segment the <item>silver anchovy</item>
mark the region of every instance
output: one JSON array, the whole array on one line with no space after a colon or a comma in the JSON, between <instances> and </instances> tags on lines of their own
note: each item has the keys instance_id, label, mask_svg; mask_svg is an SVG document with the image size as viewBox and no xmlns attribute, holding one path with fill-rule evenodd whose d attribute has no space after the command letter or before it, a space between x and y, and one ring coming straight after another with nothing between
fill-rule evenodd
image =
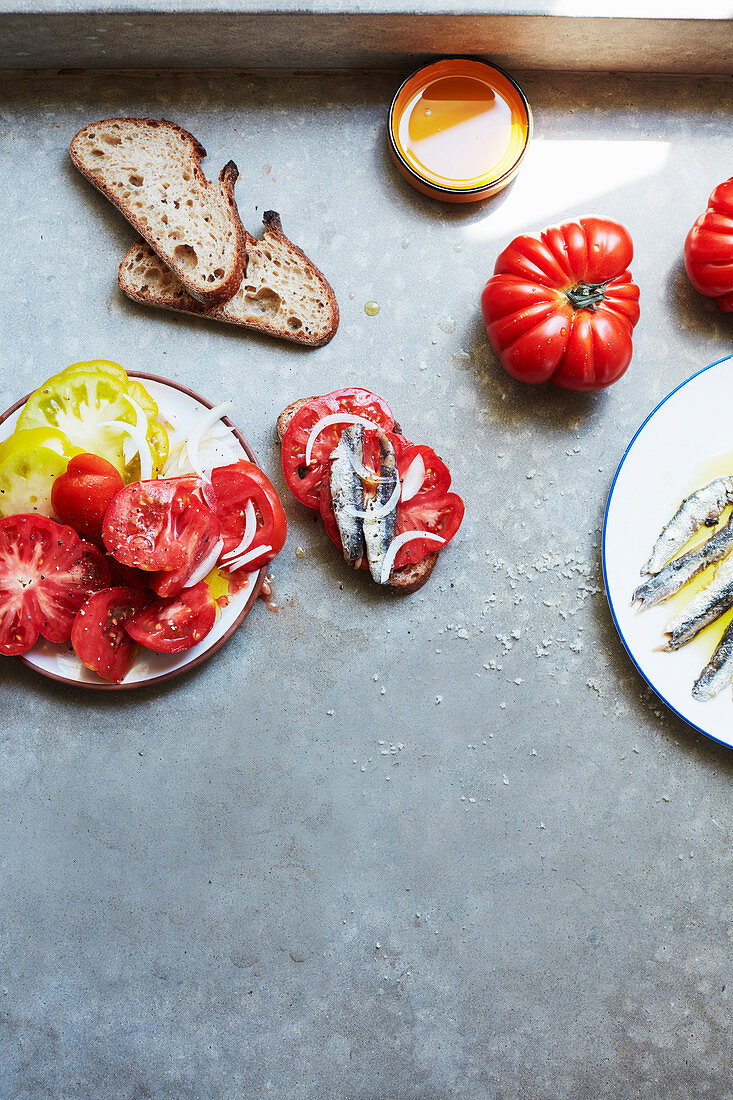
<instances>
[{"instance_id":1,"label":"silver anchovy","mask_svg":"<svg viewBox=\"0 0 733 1100\"><path fill-rule=\"evenodd\" d=\"M663 529L656 541L648 560L641 570L641 574L656 574L669 561L702 526L714 526L727 505L733 504L733 477L725 476L716 479L688 496L670 521Z\"/></svg>"},{"instance_id":2,"label":"silver anchovy","mask_svg":"<svg viewBox=\"0 0 733 1100\"><path fill-rule=\"evenodd\" d=\"M388 547L396 535L396 525L397 521L396 506L385 516L373 517L374 510L386 504L395 490L398 479L397 465L393 445L381 429L379 435L381 458L381 480L376 489L376 495L366 503L364 510L366 515L363 521L363 531L370 572L373 579L380 584L382 568Z\"/></svg>"},{"instance_id":3,"label":"silver anchovy","mask_svg":"<svg viewBox=\"0 0 733 1100\"><path fill-rule=\"evenodd\" d=\"M694 685L692 691L693 697L703 701L713 697L726 687L730 685L733 679L733 621L726 629L709 662L702 671Z\"/></svg>"},{"instance_id":4,"label":"silver anchovy","mask_svg":"<svg viewBox=\"0 0 733 1100\"><path fill-rule=\"evenodd\" d=\"M696 636L699 632L722 615L733 606L733 558L728 557L721 562L709 584L692 598L678 614L670 620L665 629L668 639L667 643L660 648L669 651L676 650Z\"/></svg>"},{"instance_id":5,"label":"silver anchovy","mask_svg":"<svg viewBox=\"0 0 733 1100\"><path fill-rule=\"evenodd\" d=\"M659 571L641 584L633 594L632 604L639 600L643 609L654 606L668 599L707 567L724 559L733 549L733 513L726 525L712 535L708 540L679 557L672 560Z\"/></svg>"},{"instance_id":6,"label":"silver anchovy","mask_svg":"<svg viewBox=\"0 0 733 1100\"><path fill-rule=\"evenodd\" d=\"M354 509L360 511L364 509L364 487L349 458L349 453L355 455L359 463L363 464L363 448L364 428L363 424L354 424L344 429L339 443L334 452L330 475L330 486L335 515L341 539L345 561L356 568L360 567L366 551L361 520L353 514Z\"/></svg>"}]
</instances>

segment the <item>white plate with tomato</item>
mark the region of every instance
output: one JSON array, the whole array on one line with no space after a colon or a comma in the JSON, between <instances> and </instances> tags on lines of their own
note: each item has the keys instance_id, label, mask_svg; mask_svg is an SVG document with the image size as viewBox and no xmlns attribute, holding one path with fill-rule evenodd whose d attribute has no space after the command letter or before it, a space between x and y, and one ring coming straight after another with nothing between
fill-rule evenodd
<instances>
[{"instance_id":1,"label":"white plate with tomato","mask_svg":"<svg viewBox=\"0 0 733 1100\"><path fill-rule=\"evenodd\" d=\"M265 581L267 565L283 546L287 525L276 491L258 466L249 445L226 417L226 409L173 382L147 374L129 373L105 360L69 366L0 416L0 653L17 658L49 678L94 689L128 689L169 679L198 665L221 647L246 618Z\"/></svg>"}]
</instances>

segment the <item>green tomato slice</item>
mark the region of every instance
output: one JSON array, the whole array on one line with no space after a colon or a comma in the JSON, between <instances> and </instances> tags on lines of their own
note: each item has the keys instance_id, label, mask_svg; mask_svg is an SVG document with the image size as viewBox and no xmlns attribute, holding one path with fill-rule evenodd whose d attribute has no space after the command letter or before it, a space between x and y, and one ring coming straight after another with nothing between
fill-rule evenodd
<instances>
[{"instance_id":1,"label":"green tomato slice","mask_svg":"<svg viewBox=\"0 0 733 1100\"><path fill-rule=\"evenodd\" d=\"M65 472L70 458L83 452L78 447L74 447L63 433L54 428L40 427L17 431L0 445L0 517L36 512L52 518L56 518L51 502L51 492L55 479Z\"/></svg>"},{"instance_id":2,"label":"green tomato slice","mask_svg":"<svg viewBox=\"0 0 733 1100\"><path fill-rule=\"evenodd\" d=\"M84 370L80 364L51 378L38 390L30 396L19 417L18 428L22 430L40 427L52 427L62 432L73 445L110 461L122 475L125 468L123 450L127 433L119 428L108 426L113 421L135 424L137 417L134 408L126 398L127 384L106 371L96 369Z\"/></svg>"}]
</instances>

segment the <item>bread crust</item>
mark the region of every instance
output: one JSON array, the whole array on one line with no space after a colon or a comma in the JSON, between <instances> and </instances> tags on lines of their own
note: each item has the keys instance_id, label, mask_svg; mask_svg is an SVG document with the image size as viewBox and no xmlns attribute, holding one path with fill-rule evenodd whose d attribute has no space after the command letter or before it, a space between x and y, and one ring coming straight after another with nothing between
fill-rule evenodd
<instances>
[{"instance_id":1,"label":"bread crust","mask_svg":"<svg viewBox=\"0 0 733 1100\"><path fill-rule=\"evenodd\" d=\"M122 259L118 271L118 286L129 298L142 304L186 314L192 314L205 318L257 331L304 346L317 347L326 345L336 333L340 321L338 304L334 291L323 274L301 249L292 242L283 231L279 213L267 210L262 217L266 235L260 243L245 230L247 259L266 243L268 235L274 236L299 257L319 281L326 296L331 319L330 325L323 335L311 336L301 331L294 332L287 328L252 319L246 321L226 313L226 302L210 309L190 297L186 300L177 299L175 303L161 297L149 288L143 294L128 277L128 271L133 265L134 257L140 246L140 241L135 242ZM240 283L246 279L246 263Z\"/></svg>"},{"instance_id":2,"label":"bread crust","mask_svg":"<svg viewBox=\"0 0 733 1100\"><path fill-rule=\"evenodd\" d=\"M431 551L421 561L393 570L388 581L388 587L403 595L413 594L423 587L431 575L437 563L439 551ZM312 396L298 399L287 406L279 415L276 422L276 438L281 442L291 421L297 412L316 397Z\"/></svg>"},{"instance_id":3,"label":"bread crust","mask_svg":"<svg viewBox=\"0 0 733 1100\"><path fill-rule=\"evenodd\" d=\"M121 201L85 163L79 149L82 138L90 129L107 125L111 122L136 123L161 127L180 136L189 143L194 173L200 185L209 185L200 163L201 159L206 156L206 150L194 136L177 124L165 119L135 118L120 116L85 125L74 135L69 146L69 154L75 166L121 213L156 252L155 244L151 239L146 225L142 224L131 208ZM235 247L236 258L230 274L225 281L212 290L204 290L189 277L186 271L176 264L172 256L161 257L173 270L190 295L209 309L228 300L238 291L246 267L247 249L247 236L240 218L234 194L234 187L239 174L236 164L231 160L222 168L218 178L223 188L228 206L232 215L236 238Z\"/></svg>"}]
</instances>

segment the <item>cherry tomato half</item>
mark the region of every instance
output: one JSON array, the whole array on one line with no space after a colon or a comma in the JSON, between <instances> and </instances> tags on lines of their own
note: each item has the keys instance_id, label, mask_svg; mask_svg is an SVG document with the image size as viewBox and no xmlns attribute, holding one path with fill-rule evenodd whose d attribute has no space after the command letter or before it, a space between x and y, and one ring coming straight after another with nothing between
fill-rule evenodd
<instances>
[{"instance_id":1,"label":"cherry tomato half","mask_svg":"<svg viewBox=\"0 0 733 1100\"><path fill-rule=\"evenodd\" d=\"M179 518L188 506L199 479L193 475L175 478L133 483L125 487L113 497L105 514L102 533L105 547L122 564L151 571L180 569L187 559L188 548L178 537Z\"/></svg>"},{"instance_id":2,"label":"cherry tomato half","mask_svg":"<svg viewBox=\"0 0 733 1100\"><path fill-rule=\"evenodd\" d=\"M105 679L115 683L121 682L130 670L135 659L136 645L124 629L123 622L142 607L145 595L137 588L119 586L100 591L91 596L80 608L74 620L71 632L71 642L75 652L84 665Z\"/></svg>"},{"instance_id":3,"label":"cherry tomato half","mask_svg":"<svg viewBox=\"0 0 733 1100\"><path fill-rule=\"evenodd\" d=\"M212 492L210 503L220 523L223 541L222 556L231 554L242 541L246 525L245 509L248 501L252 501L257 521L257 528L254 538L244 552L251 554L259 547L270 547L261 554L250 558L246 568L251 572L270 561L280 552L286 539L287 521L278 494L262 470L251 462L241 460L236 463L212 470L211 477Z\"/></svg>"},{"instance_id":4,"label":"cherry tomato half","mask_svg":"<svg viewBox=\"0 0 733 1100\"><path fill-rule=\"evenodd\" d=\"M347 388L313 399L299 409L291 419L282 441L282 464L286 483L296 499L308 507L320 510L320 488L331 454L337 446L346 423L328 425L314 441L309 466L305 466L305 452L312 429L321 418L339 413L359 416L389 431L394 427L394 419L388 406L379 396L360 388Z\"/></svg>"},{"instance_id":5,"label":"cherry tomato half","mask_svg":"<svg viewBox=\"0 0 733 1100\"><path fill-rule=\"evenodd\" d=\"M79 538L73 529L37 514L21 514L0 519L0 654L19 655L32 648L40 635L54 643L68 641L77 611L90 594L109 585L109 572L101 552L95 547Z\"/></svg>"},{"instance_id":6,"label":"cherry tomato half","mask_svg":"<svg viewBox=\"0 0 733 1100\"><path fill-rule=\"evenodd\" d=\"M212 629L216 620L217 606L212 593L204 580L171 598L158 599L125 621L125 629L133 640L154 651L165 653L178 653L189 649L203 639Z\"/></svg>"},{"instance_id":7,"label":"cherry tomato half","mask_svg":"<svg viewBox=\"0 0 733 1100\"><path fill-rule=\"evenodd\" d=\"M104 515L113 496L123 488L123 480L116 468L104 458L88 453L83 453L70 459L65 472L55 480L51 494L52 507L62 521L71 525L82 537L97 541L101 538Z\"/></svg>"}]
</instances>

